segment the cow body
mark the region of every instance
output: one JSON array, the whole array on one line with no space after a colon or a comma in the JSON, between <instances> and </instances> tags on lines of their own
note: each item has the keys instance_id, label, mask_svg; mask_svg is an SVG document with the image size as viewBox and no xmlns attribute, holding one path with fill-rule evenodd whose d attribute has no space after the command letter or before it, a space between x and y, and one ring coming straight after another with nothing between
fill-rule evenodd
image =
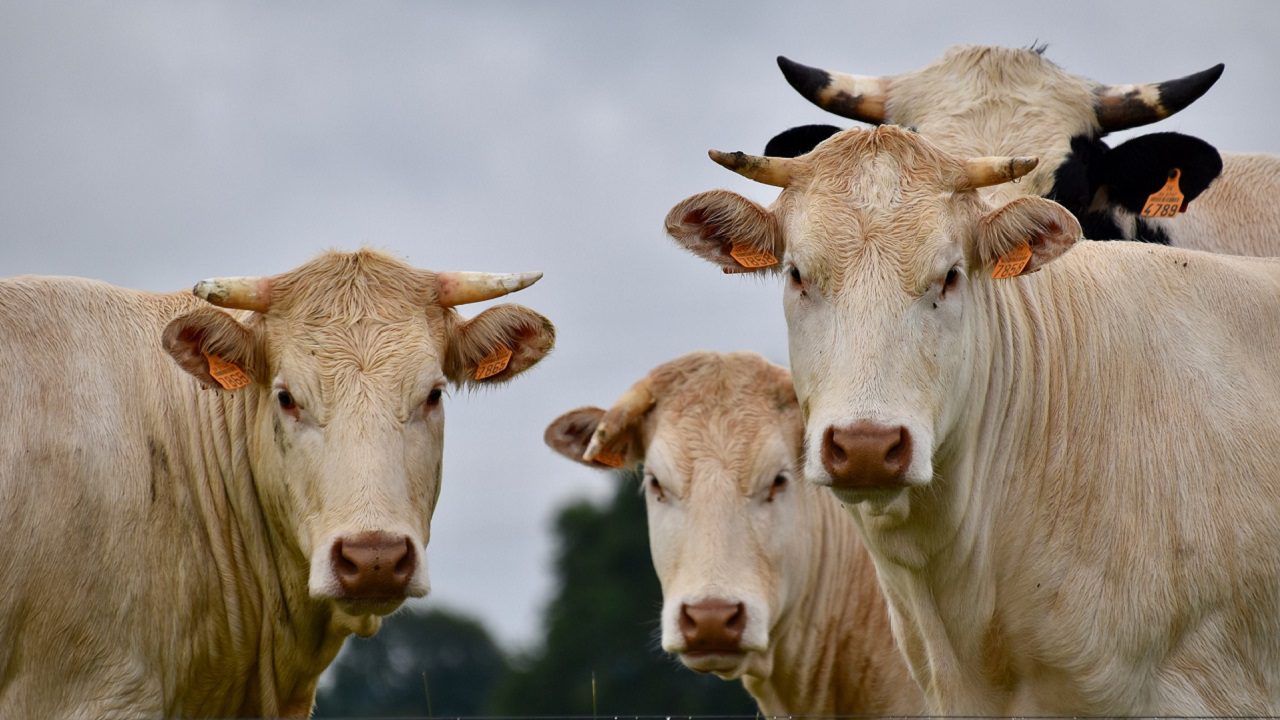
<instances>
[{"instance_id":1,"label":"cow body","mask_svg":"<svg viewBox=\"0 0 1280 720\"><path fill-rule=\"evenodd\" d=\"M984 190L997 205L1027 193L1054 199L1074 212L1088 238L1140 240L1213 251L1264 256L1280 255L1280 208L1268 199L1280 194L1280 156L1219 154L1205 142L1173 133L1142 136L1110 149L1101 139L1108 132L1153 122L1181 109L1207 91L1222 71L1221 65L1175 81L1145 85L1106 86L1065 71L1042 56L1043 48L1025 49L960 45L948 50L942 58L917 71L876 78L833 73L778 59L789 81L810 100L841 115L870 122L897 124L915 129L950 154L960 157L1035 155L1041 164L1017 184L995 186ZM1140 217L1145 198L1160 189L1174 167L1181 169L1186 214L1172 219ZM1132 116L1118 121L1105 111L1126 103ZM849 92L876 94L875 102L850 103ZM1117 195L1132 195L1137 201L1116 202ZM1124 150L1148 145L1138 154Z\"/></svg>"},{"instance_id":2,"label":"cow body","mask_svg":"<svg viewBox=\"0 0 1280 720\"><path fill-rule=\"evenodd\" d=\"M1280 421L1274 411L1280 397L1280 262L1129 243L1076 243L1081 228L1064 208L1041 198L1022 197L995 208L975 190L1031 167L1015 159L956 160L919 135L888 126L872 131L845 131L795 161L725 155L720 161L785 188L771 209L719 190L687 199L668 214L668 229L683 245L721 265L734 263L724 244L773 252L789 282L784 299L797 393L806 415L806 478L829 487L851 507L879 571L898 642L934 713L997 715L1275 715L1280 709L1280 472Z\"/></svg>"},{"instance_id":3,"label":"cow body","mask_svg":"<svg viewBox=\"0 0 1280 720\"><path fill-rule=\"evenodd\" d=\"M802 425L789 373L753 353L692 353L655 368L625 398L648 397L640 402L621 401L610 411L584 407L561 416L547 429L547 443L570 459L605 467L583 458L594 436L596 457L614 457L624 466L643 464L652 557L663 588L662 646L692 669L740 679L767 716L871 716L919 714L924 700L896 649L872 562L858 537L854 521L827 491L795 480L802 460Z\"/></svg>"},{"instance_id":4,"label":"cow body","mask_svg":"<svg viewBox=\"0 0 1280 720\"><path fill-rule=\"evenodd\" d=\"M356 304L341 291L327 298L328 312L289 313L306 306L306 299L279 291L272 311L226 313L189 294L157 295L80 279L27 277L0 282L0 361L11 371L0 383L0 399L10 414L0 431L0 533L7 547L0 568L10 578L0 598L0 716L45 718L308 716L319 676L351 632L369 636L405 596L426 593L425 564L420 558L438 490L440 413L414 409L415 391L399 385L391 396L379 375L395 376L400 384L421 371L427 382L444 367L431 343L458 337L451 310L423 303L418 322L398 327L386 321L400 310L388 299L383 316L355 320L375 332L357 347L286 345L284 340L321 336L336 309ZM402 529L408 539L393 541L404 574L393 589L362 592L360 540ZM318 269L339 285L365 276L386 279L408 268L368 252L326 256L279 280L278 287ZM238 361L252 382L234 392L212 389L173 362L191 344ZM342 410L343 389L311 389L326 382L323 373L354 383L379 401L407 401L412 412L398 425L373 418L403 410L369 408L363 436L348 436L344 425L365 406ZM376 355L399 345L413 361L374 360L354 374L336 362L318 361L321 376L288 359L290 352ZM337 474L288 475L279 464L307 467L312 453L327 457ZM200 333L220 323L225 328L247 327L256 341L237 350L231 339ZM356 508L346 531L334 516L335 495ZM284 377L292 388L288 409L279 389ZM363 474L342 462L345 455L365 463ZM402 347L415 336L421 346Z\"/></svg>"}]
</instances>

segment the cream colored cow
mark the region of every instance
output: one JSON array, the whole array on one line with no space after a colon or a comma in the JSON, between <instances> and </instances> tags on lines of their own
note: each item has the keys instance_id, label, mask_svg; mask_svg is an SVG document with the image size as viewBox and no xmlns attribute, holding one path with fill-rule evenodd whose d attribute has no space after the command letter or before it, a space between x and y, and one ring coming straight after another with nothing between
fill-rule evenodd
<instances>
[{"instance_id":1,"label":"cream colored cow","mask_svg":"<svg viewBox=\"0 0 1280 720\"><path fill-rule=\"evenodd\" d=\"M383 254L331 252L281 276L206 280L190 293L151 294L73 278L21 277L0 282L0 402L7 416L0 428L0 566L0 718L308 716L318 678L349 633L373 634L383 615L429 590L424 551L439 490L446 386L503 382L542 359L555 340L548 320L524 307L501 304L465 321L450 306L498 296L531 284L540 274L497 276L417 270Z\"/></svg>"},{"instance_id":2,"label":"cream colored cow","mask_svg":"<svg viewBox=\"0 0 1280 720\"><path fill-rule=\"evenodd\" d=\"M997 205L1028 193L1060 201L1081 220L1086 238L1143 240L1217 252L1259 256L1280 256L1280 156L1217 152L1201 140L1170 132L1141 136L1111 149L1100 139L1108 133L1146 125L1179 111L1206 92L1224 71L1221 64L1181 78L1158 83L1107 85L1068 73L1044 57L1042 48L1024 49L958 45L924 68L891 76L862 76L807 67L783 57L777 60L789 82L807 99L839 115L875 124L892 123L913 128L954 156L1036 155L1041 164L1018 183L991 187L986 191ZM1138 216L1150 195L1163 187L1172 169L1179 168L1179 183L1188 201L1185 213L1171 218Z\"/></svg>"},{"instance_id":3,"label":"cream colored cow","mask_svg":"<svg viewBox=\"0 0 1280 720\"><path fill-rule=\"evenodd\" d=\"M850 517L829 493L798 480L802 449L802 426L789 373L752 353L719 354L700 351L656 367L609 410L582 407L558 418L546 429L546 443L566 457L598 468L643 466L652 558L663 589L662 647L692 669L741 680L766 715L859 716L919 714L924 701L894 645L875 572Z\"/></svg>"},{"instance_id":4,"label":"cream colored cow","mask_svg":"<svg viewBox=\"0 0 1280 720\"><path fill-rule=\"evenodd\" d=\"M805 156L790 160L712 153L739 172L784 188L770 209L723 190L696 195L675 206L666 226L679 243L722 267L739 270L737 257L773 254L786 281L784 301L795 385L806 424L804 474L850 504L878 569L899 644L934 713L1013 715L1276 715L1280 707L1280 381L1280 262L1132 243L1080 243L1079 225L1061 205L1033 196L992 207L975 189L1025 174L1035 161L1021 158L955 159L908 129L887 126L839 133Z\"/></svg>"}]
</instances>

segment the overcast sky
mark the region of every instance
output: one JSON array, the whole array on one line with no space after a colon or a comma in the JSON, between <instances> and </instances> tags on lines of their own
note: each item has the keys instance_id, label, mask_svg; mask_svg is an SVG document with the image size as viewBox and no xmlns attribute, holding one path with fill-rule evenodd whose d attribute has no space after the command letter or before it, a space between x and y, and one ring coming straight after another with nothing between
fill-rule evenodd
<instances>
[{"instance_id":1,"label":"overcast sky","mask_svg":"<svg viewBox=\"0 0 1280 720\"><path fill-rule=\"evenodd\" d=\"M707 147L759 152L773 133L811 121L847 125L795 95L776 69L774 56L869 75L919 68L958 43L1018 46L1047 41L1048 57L1072 72L1111 83L1161 81L1225 62L1225 75L1202 100L1153 128L1196 134L1226 151L1280 152L1280 2L794 2L518 2L398 3L0 2L0 272L83 275L143 289L175 290L212 275L272 274L292 268L326 248L380 247L428 269L546 272L542 282L512 298L549 316L559 329L558 349L541 365L502 389L450 397L442 495L427 555L434 592L427 601L477 613L509 648L533 641L550 587L551 522L555 509L574 497L602 495L612 478L564 461L541 444L542 429L559 413L583 404L606 405L652 366L694 349L751 349L786 364L785 328L776 283L727 276L673 246L660 225L669 207L694 192L725 186L766 203L776 192L723 171L706 158Z\"/></svg>"}]
</instances>

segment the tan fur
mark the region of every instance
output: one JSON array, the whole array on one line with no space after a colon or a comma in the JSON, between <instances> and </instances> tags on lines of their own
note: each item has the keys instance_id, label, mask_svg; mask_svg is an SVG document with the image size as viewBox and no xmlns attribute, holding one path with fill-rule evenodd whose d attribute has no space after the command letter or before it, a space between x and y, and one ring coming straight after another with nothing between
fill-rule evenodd
<instances>
[{"instance_id":1,"label":"tan fur","mask_svg":"<svg viewBox=\"0 0 1280 720\"><path fill-rule=\"evenodd\" d=\"M1095 110L1094 81L1066 72L1034 50L980 46L959 46L949 49L940 59L918 70L891 77L886 122L914 128L947 153L957 157L996 155L1037 155L1040 165L1020 182L991 187L982 193L996 206L1024 194L1044 196L1052 189L1057 168L1070 152L1070 139L1076 135L1097 136L1100 131ZM1280 193L1280 156L1224 154L1222 175L1178 217L1156 221L1179 247L1257 256L1280 256L1280 203L1273 201ZM1134 223L1135 217L1122 212L1121 222Z\"/></svg>"},{"instance_id":2,"label":"tan fur","mask_svg":"<svg viewBox=\"0 0 1280 720\"><path fill-rule=\"evenodd\" d=\"M806 477L821 484L833 483L819 454L826 428L860 422L904 427L913 439L905 489L840 490L860 525L890 605L895 635L934 713L994 715L1275 715L1280 709L1280 476L1275 460L1280 454L1280 261L1226 256L1131 243L1061 243L1065 209L1040 198L1020 198L1019 225L1046 249L1040 273L993 281L987 243L1007 234L981 230L1002 215L972 192L949 194L920 163L952 164L922 136L888 126L838 135L815 150L813 183L784 191L771 209L785 233L786 262L821 280L789 287L784 297L795 385L807 414ZM869 194L847 184L849 175L880 185ZM961 273L945 295L941 292L950 268Z\"/></svg>"},{"instance_id":3,"label":"tan fur","mask_svg":"<svg viewBox=\"0 0 1280 720\"><path fill-rule=\"evenodd\" d=\"M0 534L8 548L0 557L7 588L0 595L0 716L33 718L293 716L309 715L317 679L351 631L370 635L396 603L361 609L316 592L313 557L327 568L327 537L344 529L404 531L422 553L439 489L443 415L426 409L422 399L449 369L441 365L450 343L465 338L465 323L432 303L430 274L373 251L326 254L296 270L275 277L269 314L227 313L184 293L157 296L81 279L27 277L0 281L0 360L6 369L0 396L11 417L0 428ZM204 349L244 365L256 382L236 392L211 390ZM276 387L286 382L301 408L297 427L276 403ZM418 585L425 592L425 564Z\"/></svg>"},{"instance_id":4,"label":"tan fur","mask_svg":"<svg viewBox=\"0 0 1280 720\"><path fill-rule=\"evenodd\" d=\"M873 567L851 519L828 493L797 480L803 429L788 372L751 353L692 353L655 368L646 379L656 403L623 432L630 465L644 462L648 474L658 473L665 500L651 486L646 489L653 561L664 589L663 647L679 653L684 643L674 625L682 601L695 601L709 595L747 603L748 625L744 638L756 648L743 659L726 664L681 656L688 666L741 680L766 715L858 716L915 714L923 710L922 697L896 650ZM584 409L564 415L548 428L548 443L569 457L580 460L581 445L605 411ZM771 482L781 471L794 480L768 502Z\"/></svg>"}]
</instances>

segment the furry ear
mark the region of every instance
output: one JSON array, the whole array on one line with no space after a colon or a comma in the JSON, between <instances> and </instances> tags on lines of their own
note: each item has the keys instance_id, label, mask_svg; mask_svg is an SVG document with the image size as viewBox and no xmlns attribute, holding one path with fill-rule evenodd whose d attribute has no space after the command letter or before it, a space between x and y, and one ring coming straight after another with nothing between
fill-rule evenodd
<instances>
[{"instance_id":1,"label":"furry ear","mask_svg":"<svg viewBox=\"0 0 1280 720\"><path fill-rule=\"evenodd\" d=\"M596 407L583 407L565 413L550 423L544 433L544 442L559 454L573 461L601 470L618 469L601 460L585 461L583 457L598 426L607 411ZM629 467L640 462L642 458L634 429L615 440L612 444L622 459L622 467Z\"/></svg>"},{"instance_id":2,"label":"furry ear","mask_svg":"<svg viewBox=\"0 0 1280 720\"><path fill-rule=\"evenodd\" d=\"M804 125L791 128L773 137L765 146L764 155L768 157L776 157L793 158L806 154L811 151L819 144L835 134L841 132L840 128L829 125Z\"/></svg>"},{"instance_id":3,"label":"furry ear","mask_svg":"<svg viewBox=\"0 0 1280 720\"><path fill-rule=\"evenodd\" d=\"M1064 253L1081 238L1081 228L1075 217L1058 203L1038 197L1020 197L992 211L980 219L968 254L971 269L1005 278L1029 274L1036 271ZM1022 257L1026 257L1025 263L1018 267Z\"/></svg>"},{"instance_id":4,"label":"furry ear","mask_svg":"<svg viewBox=\"0 0 1280 720\"><path fill-rule=\"evenodd\" d=\"M199 308L173 320L166 326L161 339L164 347L182 369L196 378L206 387L227 390L235 390L255 382L264 383L267 373L253 332L223 311L210 306Z\"/></svg>"},{"instance_id":5,"label":"furry ear","mask_svg":"<svg viewBox=\"0 0 1280 720\"><path fill-rule=\"evenodd\" d=\"M511 304L504 304L488 308L472 319L458 322L452 330L446 355L445 372L455 385L503 383L536 364L550 352L555 343L555 330L553 324L545 317L525 307Z\"/></svg>"},{"instance_id":6,"label":"furry ear","mask_svg":"<svg viewBox=\"0 0 1280 720\"><path fill-rule=\"evenodd\" d=\"M775 216L755 203L730 191L714 190L695 195L677 204L666 216L665 225L668 234L686 249L720 267L727 273L777 271L784 248L781 232Z\"/></svg>"},{"instance_id":7,"label":"furry ear","mask_svg":"<svg viewBox=\"0 0 1280 720\"><path fill-rule=\"evenodd\" d=\"M1174 169L1180 170L1179 188L1183 195L1183 209L1209 186L1221 174L1222 162L1219 152L1210 144L1198 138L1173 132L1147 134L1127 141L1114 148L1103 157L1100 185L1106 189L1108 200L1133 213L1140 213L1150 195L1158 191L1164 186Z\"/></svg>"}]
</instances>

